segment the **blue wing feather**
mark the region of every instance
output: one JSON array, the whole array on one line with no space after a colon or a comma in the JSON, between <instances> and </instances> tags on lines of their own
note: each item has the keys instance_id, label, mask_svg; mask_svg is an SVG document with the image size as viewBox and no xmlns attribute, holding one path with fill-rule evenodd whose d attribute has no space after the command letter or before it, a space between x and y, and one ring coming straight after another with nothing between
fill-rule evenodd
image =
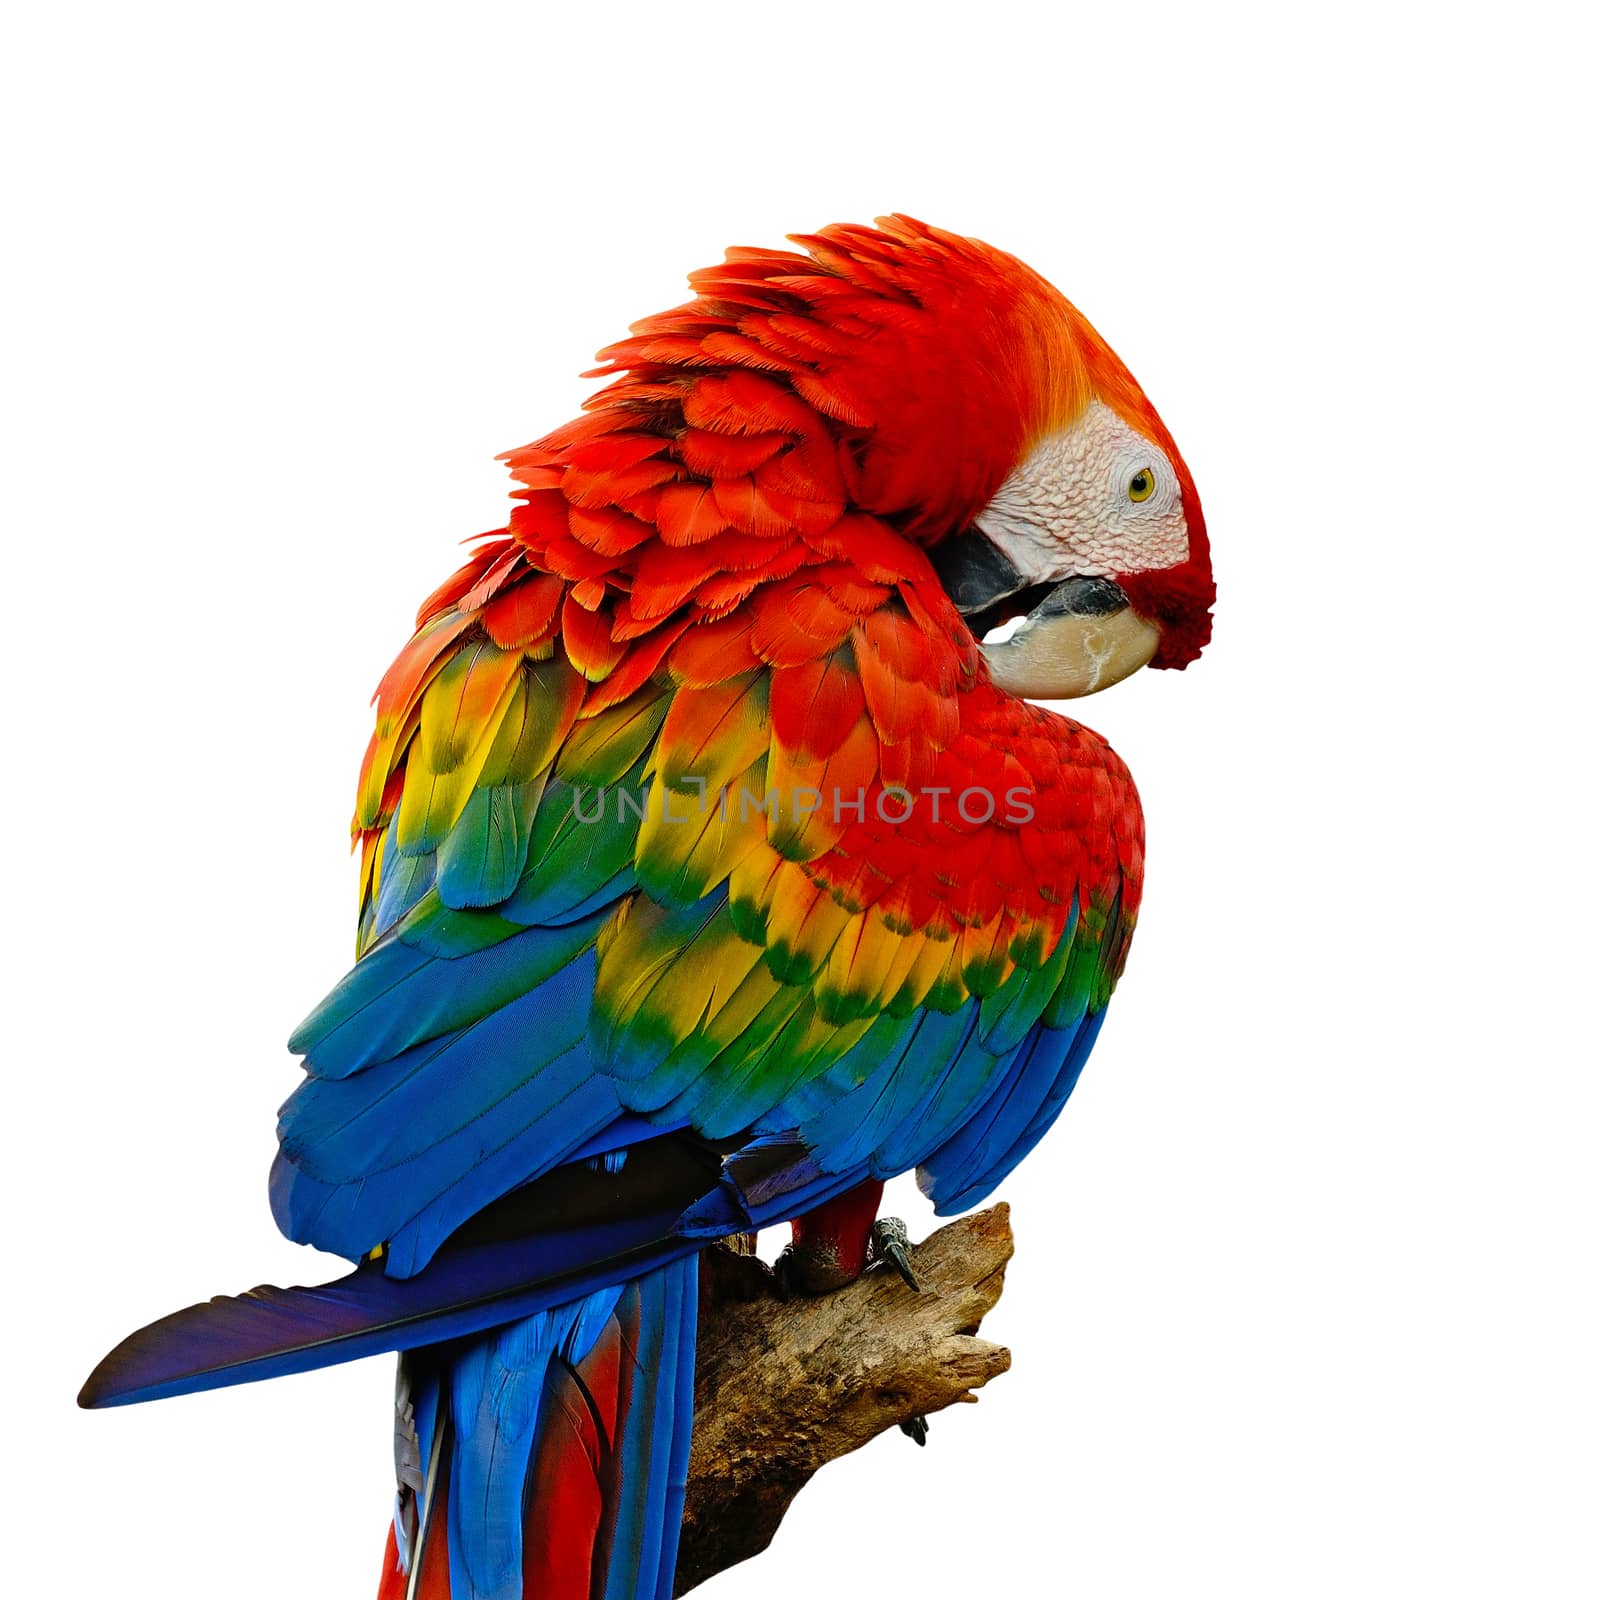
<instances>
[{"instance_id":1,"label":"blue wing feather","mask_svg":"<svg viewBox=\"0 0 1599 1600\"><path fill-rule=\"evenodd\" d=\"M1012 1136L1015 1123L1010 1117L997 1116L990 1126L988 1139L978 1151L958 1135L950 1143L955 1153L939 1150L919 1164L918 1183L940 1216L956 1214L982 1202L1025 1157L1054 1122L1075 1087L1104 1021L1105 1008L1086 1013L1074 1030L1039 1029L1039 1034L1052 1033L1068 1041L1052 1075L1047 1070L1054 1058L1053 1049L1032 1066L1049 1088L1024 1126ZM1018 1115L1033 1097L1020 1081L1014 1087ZM954 1173L947 1169L958 1157L959 1165Z\"/></svg>"},{"instance_id":2,"label":"blue wing feather","mask_svg":"<svg viewBox=\"0 0 1599 1600\"><path fill-rule=\"evenodd\" d=\"M378 1243L392 1242L416 1218L419 1225L403 1253L391 1251L391 1271L414 1271L424 1265L433 1243L507 1189L559 1163L621 1116L624 1110L609 1079L597 1072L586 1040L595 957L588 949L580 960L474 1025L343 1079L308 1078L286 1104L280 1125L281 1147L272 1188L275 1215L287 1235L357 1258Z\"/></svg>"},{"instance_id":3,"label":"blue wing feather","mask_svg":"<svg viewBox=\"0 0 1599 1600\"><path fill-rule=\"evenodd\" d=\"M466 1026L524 998L569 967L592 945L606 919L604 910L565 927L511 930L510 935L454 956L419 949L404 938L392 936L372 948L296 1031L289 1047L306 1055L306 1071L323 1080L343 1078L396 1058L411 1047ZM589 997L582 997L581 1012L586 1015Z\"/></svg>"}]
</instances>

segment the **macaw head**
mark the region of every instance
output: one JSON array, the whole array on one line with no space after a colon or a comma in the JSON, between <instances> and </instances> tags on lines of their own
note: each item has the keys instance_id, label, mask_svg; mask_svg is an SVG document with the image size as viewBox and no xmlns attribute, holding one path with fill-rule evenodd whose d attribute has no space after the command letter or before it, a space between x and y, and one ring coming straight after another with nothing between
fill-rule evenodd
<instances>
[{"instance_id":1,"label":"macaw head","mask_svg":"<svg viewBox=\"0 0 1599 1600\"><path fill-rule=\"evenodd\" d=\"M1142 393L1132 388L1140 405L1117 405L1097 390L1073 416L1050 427L1014 466L991 499L973 515L971 527L938 545L932 555L942 581L980 642L995 682L1028 698L1071 698L1099 691L1147 665L1181 669L1198 656L1209 639L1214 592L1203 513L1186 465Z\"/></svg>"},{"instance_id":2,"label":"macaw head","mask_svg":"<svg viewBox=\"0 0 1599 1600\"><path fill-rule=\"evenodd\" d=\"M838 225L792 239L805 251L731 249L722 263L690 275L696 299L633 325L632 336L600 352L610 384L585 404L592 415L508 456L527 504L512 516L512 531L545 571L573 580L566 646L602 675L628 643L687 610L683 626L722 619L764 584L818 566L839 583L851 572L873 584L942 585L937 622L972 660L970 630L1001 687L1035 699L1087 695L1146 665L1182 668L1208 641L1214 592L1203 516L1189 471L1145 394L1096 331L1058 291L1017 259L980 243L895 215L869 227ZM1006 641L985 637L1011 619L1020 623Z\"/></svg>"},{"instance_id":3,"label":"macaw head","mask_svg":"<svg viewBox=\"0 0 1599 1600\"><path fill-rule=\"evenodd\" d=\"M862 508L887 518L928 546L943 585L978 639L1020 618L1009 638L984 645L991 674L1004 688L1032 698L1069 698L1097 691L1146 665L1182 669L1209 640L1214 590L1204 518L1191 475L1159 416L1125 366L1076 308L1032 270L1002 251L895 216L873 229L839 227L799 238L814 258L870 296L842 308L824 299L817 309L838 327L870 327L869 335L840 341L817 386L869 421L855 442L852 497Z\"/></svg>"}]
</instances>

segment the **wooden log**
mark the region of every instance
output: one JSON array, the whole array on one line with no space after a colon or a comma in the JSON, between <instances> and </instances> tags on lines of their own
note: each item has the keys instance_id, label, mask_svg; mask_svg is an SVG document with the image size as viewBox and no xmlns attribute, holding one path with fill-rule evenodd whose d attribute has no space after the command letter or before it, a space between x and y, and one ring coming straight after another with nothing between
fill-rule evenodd
<instances>
[{"instance_id":1,"label":"wooden log","mask_svg":"<svg viewBox=\"0 0 1599 1600\"><path fill-rule=\"evenodd\" d=\"M846 1288L815 1298L784 1298L772 1272L751 1253L747 1242L711 1248L702 1260L702 1306L697 1363L695 1429L675 1590L681 1596L708 1577L765 1550L794 1496L820 1467L890 1429L959 1402L976 1401L975 1390L1010 1367L1010 1351L975 1336L983 1317L999 1299L1013 1246L1008 1207L1002 1204L942 1228L910 1251L921 1293L913 1292L889 1266L875 1267Z\"/></svg>"}]
</instances>

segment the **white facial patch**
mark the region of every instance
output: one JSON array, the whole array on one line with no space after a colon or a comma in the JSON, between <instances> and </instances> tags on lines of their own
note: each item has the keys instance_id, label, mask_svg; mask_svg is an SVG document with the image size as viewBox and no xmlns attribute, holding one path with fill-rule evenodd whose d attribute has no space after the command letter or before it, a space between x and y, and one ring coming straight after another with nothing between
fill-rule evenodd
<instances>
[{"instance_id":1,"label":"white facial patch","mask_svg":"<svg viewBox=\"0 0 1599 1600\"><path fill-rule=\"evenodd\" d=\"M1176 566L1189 556L1188 534L1176 474L1163 452L1096 399L1070 427L1043 440L1011 475L975 521L983 533L1031 583L1078 575L1108 577Z\"/></svg>"}]
</instances>

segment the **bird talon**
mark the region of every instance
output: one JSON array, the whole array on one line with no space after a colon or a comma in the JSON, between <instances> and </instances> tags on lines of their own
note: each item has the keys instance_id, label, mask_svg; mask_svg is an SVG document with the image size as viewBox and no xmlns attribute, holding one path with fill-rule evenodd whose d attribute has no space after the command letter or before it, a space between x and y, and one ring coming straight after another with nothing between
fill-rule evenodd
<instances>
[{"instance_id":1,"label":"bird talon","mask_svg":"<svg viewBox=\"0 0 1599 1600\"><path fill-rule=\"evenodd\" d=\"M919 1447L925 1447L929 1430L928 1420L925 1416L917 1415L899 1422L899 1427L901 1432L911 1439Z\"/></svg>"},{"instance_id":2,"label":"bird talon","mask_svg":"<svg viewBox=\"0 0 1599 1600\"><path fill-rule=\"evenodd\" d=\"M911 1263L907 1228L903 1220L895 1217L878 1218L871 1230L868 1253L869 1264L890 1263L913 1292L922 1292ZM921 1430L925 1435L925 1422Z\"/></svg>"}]
</instances>

